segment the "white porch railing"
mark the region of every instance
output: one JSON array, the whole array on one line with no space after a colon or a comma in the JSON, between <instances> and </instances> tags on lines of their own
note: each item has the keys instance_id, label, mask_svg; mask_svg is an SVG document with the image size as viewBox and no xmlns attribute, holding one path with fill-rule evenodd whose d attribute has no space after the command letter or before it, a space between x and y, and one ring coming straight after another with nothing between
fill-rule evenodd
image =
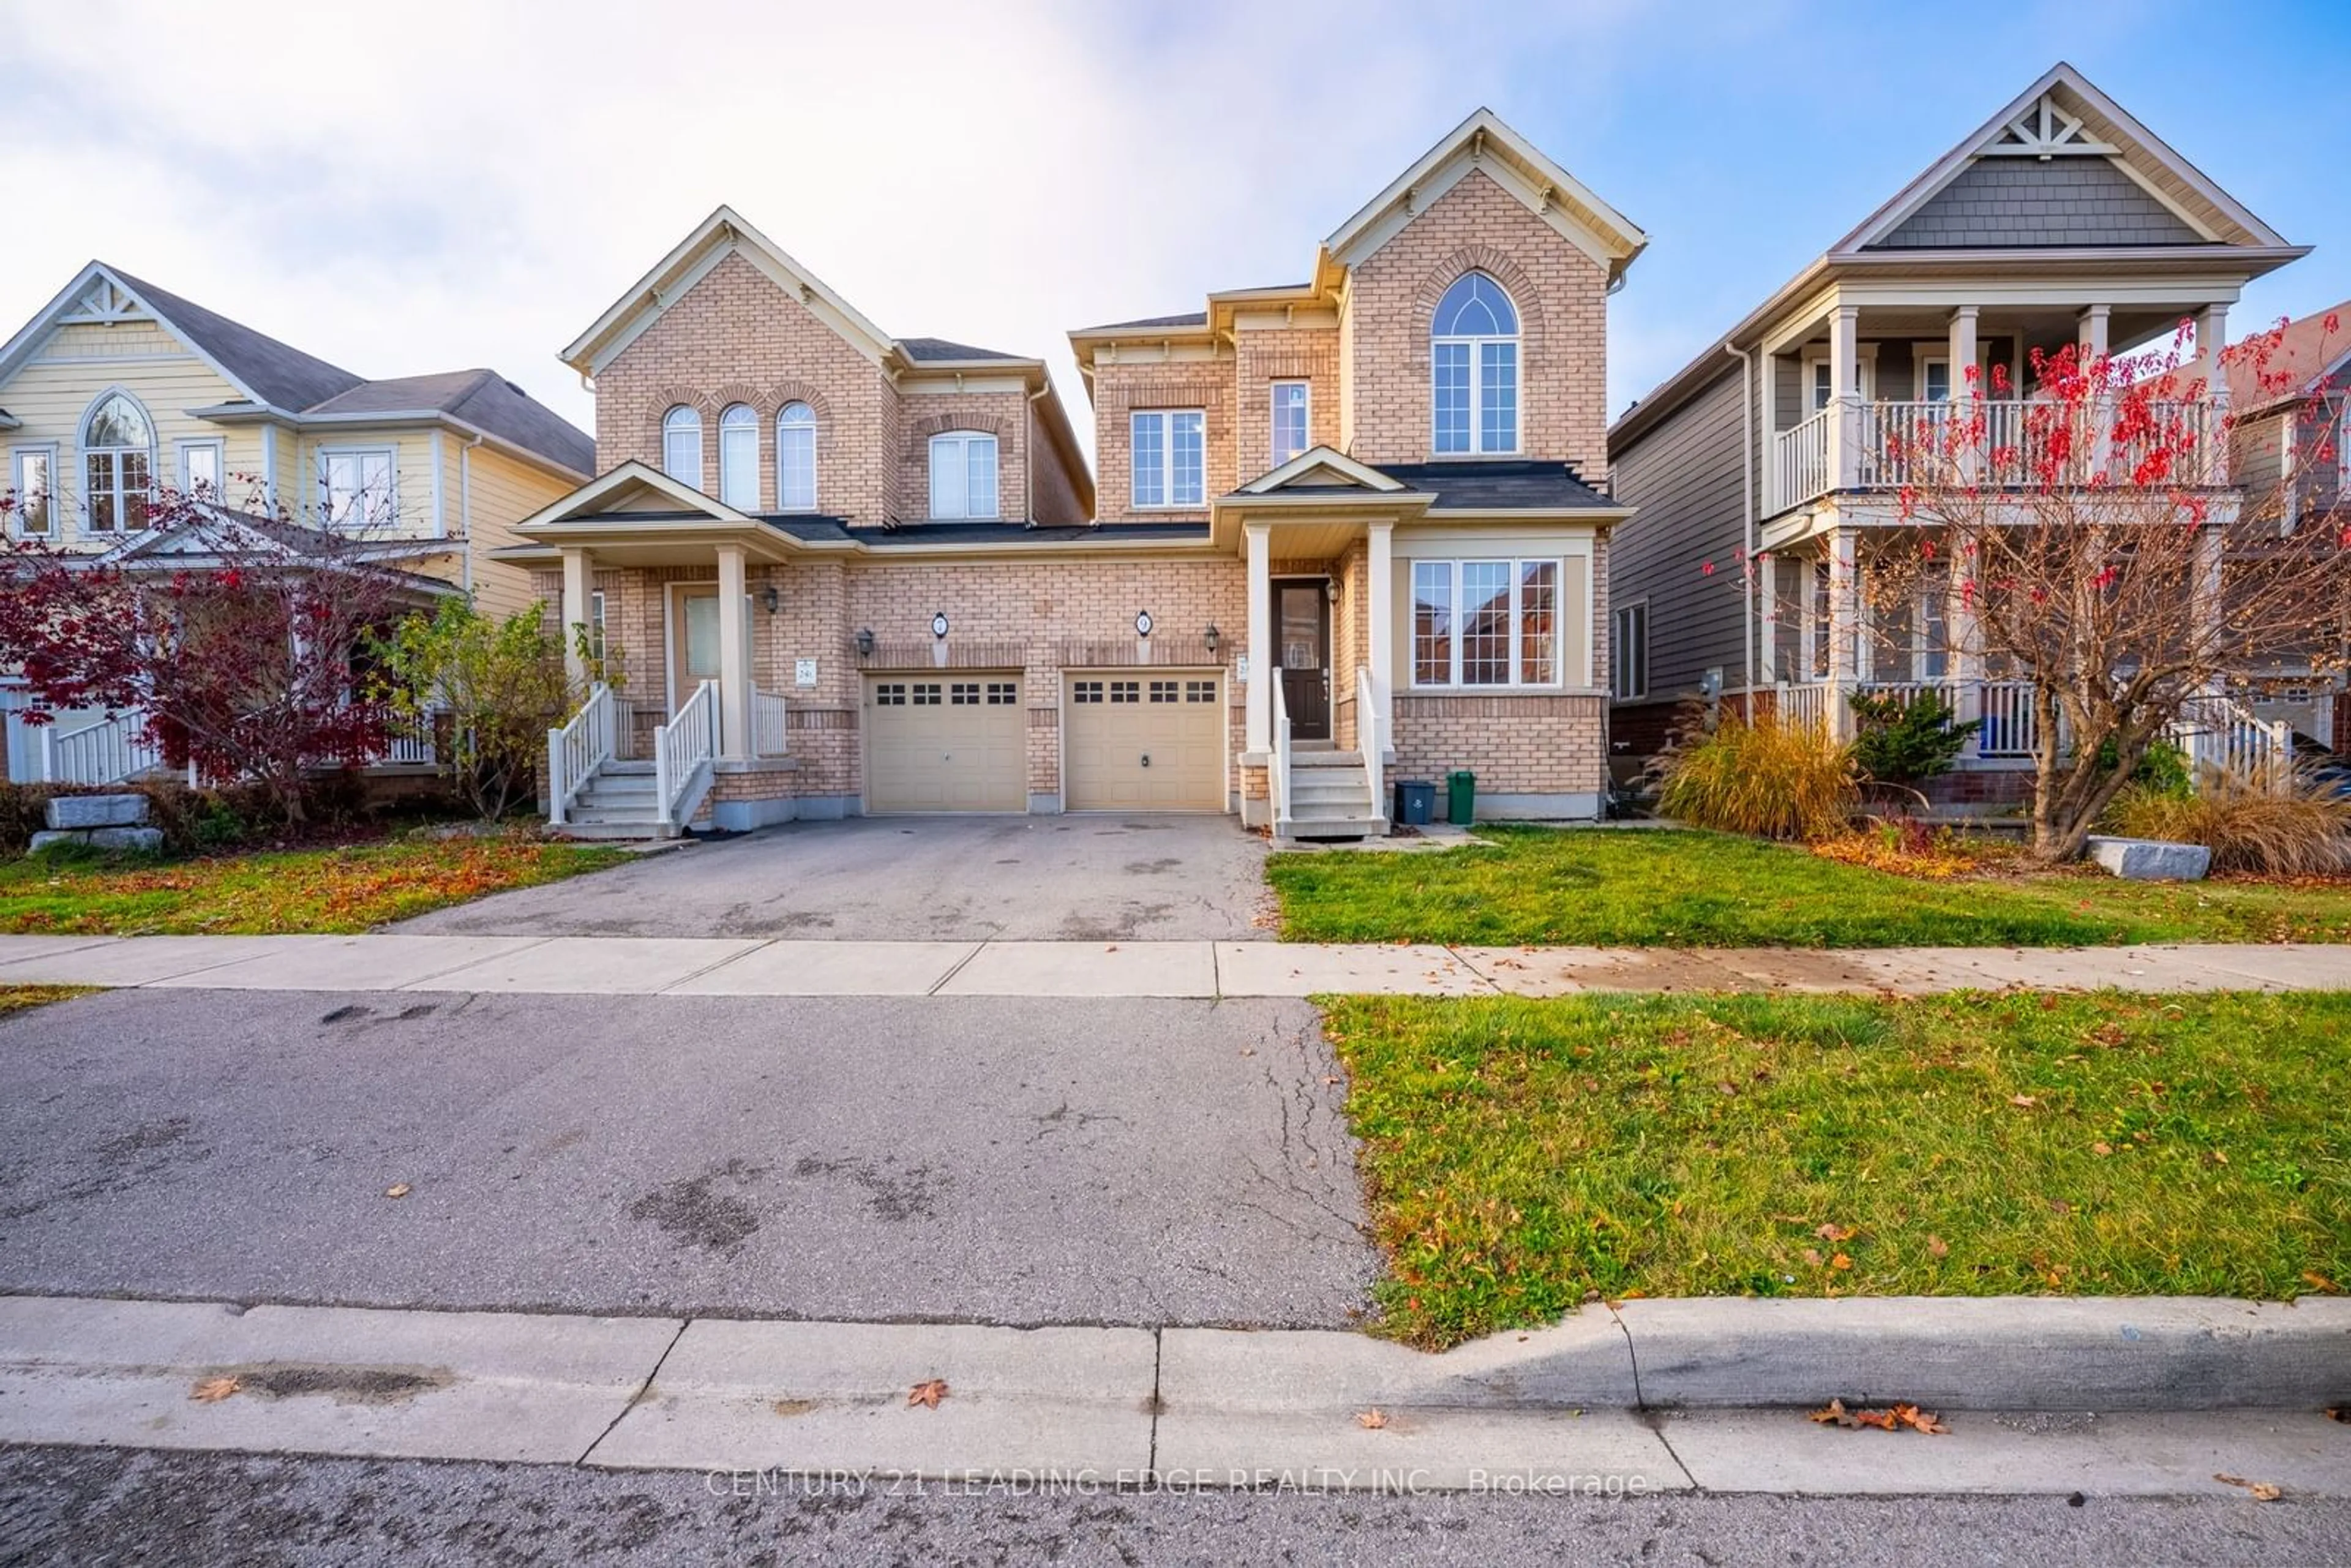
<instances>
[{"instance_id":1,"label":"white porch railing","mask_svg":"<svg viewBox=\"0 0 2351 1568\"><path fill-rule=\"evenodd\" d=\"M2026 681L1987 681L1979 684L1981 727L1977 732L1971 748L1972 755L1984 758L2007 759L2030 758L2037 753L2039 738L2033 685Z\"/></svg>"},{"instance_id":2,"label":"white porch railing","mask_svg":"<svg viewBox=\"0 0 2351 1568\"><path fill-rule=\"evenodd\" d=\"M161 751L145 737L146 719L142 713L113 716L59 735L53 725L40 727L41 777L46 782L95 785L116 783L162 767Z\"/></svg>"},{"instance_id":3,"label":"white porch railing","mask_svg":"<svg viewBox=\"0 0 2351 1568\"><path fill-rule=\"evenodd\" d=\"M788 755L787 703L783 696L754 688L751 694L751 737L753 756L764 758L777 758Z\"/></svg>"},{"instance_id":4,"label":"white porch railing","mask_svg":"<svg viewBox=\"0 0 2351 1568\"><path fill-rule=\"evenodd\" d=\"M1840 411L1833 404L1774 438L1773 459L1769 471L1769 510L1775 513L1803 504L1828 492L1834 485L1830 458L1832 423Z\"/></svg>"},{"instance_id":5,"label":"white porch railing","mask_svg":"<svg viewBox=\"0 0 2351 1568\"><path fill-rule=\"evenodd\" d=\"M1272 750L1268 774L1271 821L1274 833L1279 837L1283 821L1288 817L1291 748L1291 727L1280 668L1269 670Z\"/></svg>"},{"instance_id":6,"label":"white porch railing","mask_svg":"<svg viewBox=\"0 0 2351 1568\"><path fill-rule=\"evenodd\" d=\"M1384 738L1380 730L1378 709L1374 701L1371 672L1367 666L1357 667L1355 737L1363 758L1373 815L1385 817L1388 808L1383 795L1383 758Z\"/></svg>"},{"instance_id":7,"label":"white porch railing","mask_svg":"<svg viewBox=\"0 0 2351 1568\"><path fill-rule=\"evenodd\" d=\"M2263 720L2230 697L2215 695L2192 699L2181 717L2167 729L2167 738L2182 751L2189 762L2191 779L2199 781L2210 772L2227 772L2257 785L2282 791L2293 785L2294 759L2291 726L2285 722Z\"/></svg>"},{"instance_id":8,"label":"white porch railing","mask_svg":"<svg viewBox=\"0 0 2351 1568\"><path fill-rule=\"evenodd\" d=\"M1780 726L1824 729L1829 727L1833 712L1831 702L1834 688L1828 683L1807 683L1779 685L1771 689L1774 695L1774 714Z\"/></svg>"},{"instance_id":9,"label":"white porch railing","mask_svg":"<svg viewBox=\"0 0 2351 1568\"><path fill-rule=\"evenodd\" d=\"M549 820L551 825L563 825L569 807L601 767L613 757L615 707L611 688L601 682L592 685L584 705L563 727L548 732Z\"/></svg>"},{"instance_id":10,"label":"white porch railing","mask_svg":"<svg viewBox=\"0 0 2351 1568\"><path fill-rule=\"evenodd\" d=\"M681 827L688 821L710 782L719 747L717 682L705 680L679 708L670 723L656 731L653 746L656 784L656 805L664 827Z\"/></svg>"},{"instance_id":11,"label":"white porch railing","mask_svg":"<svg viewBox=\"0 0 2351 1568\"><path fill-rule=\"evenodd\" d=\"M436 728L443 710L429 709L418 715L412 724L394 724L390 732L384 762L392 765L413 766L434 766L438 763Z\"/></svg>"}]
</instances>

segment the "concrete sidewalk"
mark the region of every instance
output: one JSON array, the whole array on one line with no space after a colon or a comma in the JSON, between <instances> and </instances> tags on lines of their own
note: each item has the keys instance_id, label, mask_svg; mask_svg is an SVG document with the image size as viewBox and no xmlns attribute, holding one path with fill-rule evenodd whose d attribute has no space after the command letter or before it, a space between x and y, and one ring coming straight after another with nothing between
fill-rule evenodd
<instances>
[{"instance_id":1,"label":"concrete sidewalk","mask_svg":"<svg viewBox=\"0 0 2351 1568\"><path fill-rule=\"evenodd\" d=\"M2351 1496L2351 1429L2321 1412L2351 1382L2351 1301L1639 1301L1428 1355L1353 1333L612 1318L0 1297L0 1442L502 1460L636 1469L1011 1479L1108 1489L1466 1490L1605 1496L1663 1490L2231 1496L2226 1473L2311 1497ZM1948 1436L1824 1428L1802 1413L1833 1396L1874 1404L1914 1400L1946 1416ZM907 1396L935 1378L943 1396L926 1406Z\"/></svg>"},{"instance_id":2,"label":"concrete sidewalk","mask_svg":"<svg viewBox=\"0 0 2351 1568\"><path fill-rule=\"evenodd\" d=\"M355 936L87 937L0 936L0 983L280 990L728 996L979 996L1058 998L1298 998L1320 993L1556 996L1587 992L1711 991L1921 995L1958 989L2116 988L2142 991L2351 989L2351 947L2325 945L2197 945L2090 948L1634 949L1207 942L908 942L373 934Z\"/></svg>"}]
</instances>

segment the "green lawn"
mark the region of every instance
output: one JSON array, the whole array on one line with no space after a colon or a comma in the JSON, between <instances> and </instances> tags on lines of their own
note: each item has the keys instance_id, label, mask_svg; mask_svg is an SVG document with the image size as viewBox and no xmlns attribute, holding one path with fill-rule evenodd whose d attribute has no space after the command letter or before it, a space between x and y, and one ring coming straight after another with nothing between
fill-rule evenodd
<instances>
[{"instance_id":1,"label":"green lawn","mask_svg":"<svg viewBox=\"0 0 2351 1568\"><path fill-rule=\"evenodd\" d=\"M88 988L49 986L0 985L0 1019L16 1011L26 1010L87 993Z\"/></svg>"},{"instance_id":2,"label":"green lawn","mask_svg":"<svg viewBox=\"0 0 2351 1568\"><path fill-rule=\"evenodd\" d=\"M1348 1103L1377 1237L1390 1266L1377 1291L1384 1333L1432 1348L1509 1326L1548 1322L1588 1295L2206 1294L2278 1300L2351 1284L2351 993L2137 998L1967 994L1917 1001L1824 998L1592 997L1551 1000L1342 998L1327 1002L1329 1028L1352 1077Z\"/></svg>"},{"instance_id":3,"label":"green lawn","mask_svg":"<svg viewBox=\"0 0 2351 1568\"><path fill-rule=\"evenodd\" d=\"M173 862L26 858L0 862L0 933L125 935L350 933L505 890L552 881L619 863L623 852L513 837L437 841L419 839L339 848L227 855Z\"/></svg>"},{"instance_id":4,"label":"green lawn","mask_svg":"<svg viewBox=\"0 0 2351 1568\"><path fill-rule=\"evenodd\" d=\"M1733 836L1687 831L1586 831L1501 827L1479 829L1478 844L1443 852L1274 854L1268 875L1280 900L1284 939L1304 941L1415 941L1449 944L1734 946L2054 946L2166 941L2351 941L2351 880L2296 886L2226 879L2196 883L2126 883L2093 870L1926 880L1823 859L1804 850Z\"/></svg>"}]
</instances>

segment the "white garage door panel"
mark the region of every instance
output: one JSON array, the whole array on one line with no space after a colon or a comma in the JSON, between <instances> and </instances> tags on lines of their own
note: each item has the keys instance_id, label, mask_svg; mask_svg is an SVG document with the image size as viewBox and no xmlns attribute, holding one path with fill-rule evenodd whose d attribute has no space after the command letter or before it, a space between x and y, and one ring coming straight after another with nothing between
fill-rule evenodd
<instances>
[{"instance_id":1,"label":"white garage door panel","mask_svg":"<svg viewBox=\"0 0 2351 1568\"><path fill-rule=\"evenodd\" d=\"M1069 675L1064 737L1066 805L1071 810L1224 810L1227 806L1225 782L1226 711L1220 677L1206 674L1171 675L1102 673Z\"/></svg>"},{"instance_id":2,"label":"white garage door panel","mask_svg":"<svg viewBox=\"0 0 2351 1568\"><path fill-rule=\"evenodd\" d=\"M983 674L877 678L869 681L867 701L868 807L874 812L1019 811L1026 810L1026 718L1016 675Z\"/></svg>"}]
</instances>

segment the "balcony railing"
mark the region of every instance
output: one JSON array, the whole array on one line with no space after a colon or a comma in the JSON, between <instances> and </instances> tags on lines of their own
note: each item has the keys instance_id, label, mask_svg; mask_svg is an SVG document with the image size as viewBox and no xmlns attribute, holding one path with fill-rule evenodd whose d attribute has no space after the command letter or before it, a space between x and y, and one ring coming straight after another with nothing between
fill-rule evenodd
<instances>
[{"instance_id":1,"label":"balcony railing","mask_svg":"<svg viewBox=\"0 0 2351 1568\"><path fill-rule=\"evenodd\" d=\"M2126 420L2111 410L2079 409L2069 417L2050 402L1983 401L1980 439L1961 444L1957 425L1963 405L1945 402L1886 401L1855 403L1849 420L1833 403L1790 430L1775 433L1766 473L1767 510L1776 515L1839 489L1895 490L1953 478L1962 461L1981 484L2014 486L2050 483L2088 483L2102 471L2110 484L2203 484L2224 479L2212 406L2203 401L2172 400L2138 404Z\"/></svg>"}]
</instances>

